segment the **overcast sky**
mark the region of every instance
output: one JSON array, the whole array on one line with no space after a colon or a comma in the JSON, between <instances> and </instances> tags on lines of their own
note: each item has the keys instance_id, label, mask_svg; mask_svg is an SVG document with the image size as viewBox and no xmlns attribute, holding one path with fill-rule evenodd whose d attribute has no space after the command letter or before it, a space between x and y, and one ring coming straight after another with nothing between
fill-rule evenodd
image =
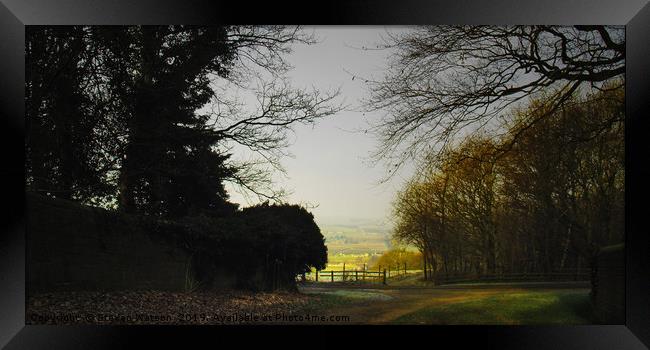
<instances>
[{"instance_id":1,"label":"overcast sky","mask_svg":"<svg viewBox=\"0 0 650 350\"><path fill-rule=\"evenodd\" d=\"M381 41L381 35L386 33L386 27L357 27L306 27L307 32L314 31L320 42L313 45L296 45L287 60L295 67L289 74L295 87L314 87L318 89L329 90L341 87L341 95L349 109L322 120L314 126L297 126L292 137L293 144L287 149L294 157L281 160L288 178L279 177L277 185L293 193L287 198L290 203L310 203L319 206L312 210L319 223L344 223L352 219L365 219L385 221L390 213L390 205L396 191L413 170L409 166L388 183L379 184L379 180L387 173L383 166L372 167L368 159L369 154L377 147L376 141L370 133L357 132L367 127L367 120L379 118L381 114L363 113L350 110L359 107L359 100L366 95L365 85L362 79L352 79L351 73L361 77L380 76L386 65L387 52L383 50L361 50L360 47L373 47ZM256 202L247 202L243 196L230 187L231 200L246 206ZM392 27L391 31L400 29Z\"/></svg>"}]
</instances>

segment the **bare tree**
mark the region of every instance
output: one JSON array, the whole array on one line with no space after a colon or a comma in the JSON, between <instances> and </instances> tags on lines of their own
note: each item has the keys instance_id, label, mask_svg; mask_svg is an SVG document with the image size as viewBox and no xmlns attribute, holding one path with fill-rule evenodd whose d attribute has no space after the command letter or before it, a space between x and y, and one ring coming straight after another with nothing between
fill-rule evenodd
<instances>
[{"instance_id":1,"label":"bare tree","mask_svg":"<svg viewBox=\"0 0 650 350\"><path fill-rule=\"evenodd\" d=\"M237 26L231 28L227 37L237 48L236 62L227 76L223 77L215 76L212 85L214 93L213 100L208 109L208 114L213 130L225 140L229 141L229 149L235 145L243 147L256 157L244 160L238 159L230 160L230 166L238 170L229 180L246 196L251 194L265 200L282 200L287 192L274 186L272 176L274 172L285 173L280 161L286 155L286 148L290 145L288 136L296 125L313 125L320 119L334 114L343 108L335 102L341 90L325 91L292 87L286 74L292 67L286 60L286 55L292 52L292 45L300 44L309 45L317 43L316 38L299 27L275 26Z\"/></svg>"},{"instance_id":2,"label":"bare tree","mask_svg":"<svg viewBox=\"0 0 650 350\"><path fill-rule=\"evenodd\" d=\"M499 117L516 103L549 87L556 92L550 99L552 108L538 118L525 120L523 130L550 114L570 96L583 87L603 89L605 82L615 79L619 84L608 85L610 89L623 88L625 68L625 40L623 27L605 26L432 26L416 28L399 34L389 33L383 48L393 50L387 72L381 80L368 80L370 95L363 103L367 111L386 111L385 117L372 127L383 145L373 156L373 160L390 162L391 169L400 167L406 160L439 151L451 145L455 138L480 129L494 131L500 127Z\"/></svg>"},{"instance_id":3,"label":"bare tree","mask_svg":"<svg viewBox=\"0 0 650 350\"><path fill-rule=\"evenodd\" d=\"M589 95L571 97L568 103L522 132L517 121L547 112L547 99L536 100L513 116L507 136L501 139L479 134L468 137L461 143L447 149L432 163L422 167L397 195L393 207L395 223L393 238L401 242L417 246L438 273L472 272L477 273L522 272L550 272L584 268L602 247L623 241L625 178L623 137L624 129L624 90L603 90ZM495 160L493 155L499 144L508 143L513 135L519 135L519 141L503 156Z\"/></svg>"}]
</instances>

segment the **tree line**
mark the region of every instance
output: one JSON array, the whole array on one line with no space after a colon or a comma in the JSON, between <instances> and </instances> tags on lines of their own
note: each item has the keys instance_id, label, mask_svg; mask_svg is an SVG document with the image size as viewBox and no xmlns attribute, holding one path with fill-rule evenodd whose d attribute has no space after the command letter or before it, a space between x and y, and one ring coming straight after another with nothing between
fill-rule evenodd
<instances>
[{"instance_id":1,"label":"tree line","mask_svg":"<svg viewBox=\"0 0 650 350\"><path fill-rule=\"evenodd\" d=\"M532 272L551 272L588 267L600 247L624 241L624 91L618 88L608 89L621 83L615 82L596 92L586 93L574 92L557 108L543 95L532 99L528 105L513 112L506 122L507 131L499 136L475 133L423 162L420 170L398 194L394 203L395 239L417 246L423 254L429 279L438 274ZM532 119L539 119L533 124L521 123Z\"/></svg>"},{"instance_id":2,"label":"tree line","mask_svg":"<svg viewBox=\"0 0 650 350\"><path fill-rule=\"evenodd\" d=\"M372 260L370 270L383 268L391 270L421 270L423 267L423 258L421 252L409 250L403 247L395 247L383 253L373 262Z\"/></svg>"},{"instance_id":3,"label":"tree line","mask_svg":"<svg viewBox=\"0 0 650 350\"><path fill-rule=\"evenodd\" d=\"M381 78L366 78L369 94L363 106L367 112L383 112L383 117L371 123L368 130L377 135L380 145L371 159L388 165L386 180L396 175L404 163L413 162L419 165L415 175L398 194L394 204L395 238L414 245L422 251L429 276L441 273L547 272L587 266L601 246L622 241L624 228L624 100L626 39L624 27L599 25L558 26L554 25L415 26L409 30L389 32L380 48L390 50L387 69Z\"/></svg>"},{"instance_id":4,"label":"tree line","mask_svg":"<svg viewBox=\"0 0 650 350\"><path fill-rule=\"evenodd\" d=\"M271 181L271 169L279 169L287 135L296 124L311 124L340 110L334 101L338 93L293 88L285 75L291 67L284 58L294 44L314 44L316 39L299 28L280 26L214 26L210 27L174 25L166 26L26 26L26 76L25 95L26 117L26 190L54 197L165 220L193 220L196 225L218 225L217 218L229 218L241 224L240 217L259 216L260 221L272 211L299 210L287 205L285 209L267 205L242 211L230 201L225 186L226 181L267 200L281 200L284 193L275 189ZM284 250L263 253L291 264L290 273L299 273L311 266L322 266L325 249L319 229L314 225L300 232L305 240L316 242L314 254L306 256L295 246L286 245ZM280 241L291 245L295 237L276 222L264 230L276 230ZM247 148L256 158L245 161L232 159L233 146ZM244 236L262 227L231 224L232 231ZM297 215L303 220L313 220L313 216L305 211ZM251 107L244 96L251 96L257 105Z\"/></svg>"}]
</instances>

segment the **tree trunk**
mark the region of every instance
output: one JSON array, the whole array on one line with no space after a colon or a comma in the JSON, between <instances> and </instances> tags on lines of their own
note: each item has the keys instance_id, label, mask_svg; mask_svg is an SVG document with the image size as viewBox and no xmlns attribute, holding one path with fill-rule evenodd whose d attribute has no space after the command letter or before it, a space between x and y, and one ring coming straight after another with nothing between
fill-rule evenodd
<instances>
[{"instance_id":1,"label":"tree trunk","mask_svg":"<svg viewBox=\"0 0 650 350\"><path fill-rule=\"evenodd\" d=\"M428 280L427 269L427 255L425 251L422 252L423 260L423 267L424 279L427 280Z\"/></svg>"}]
</instances>

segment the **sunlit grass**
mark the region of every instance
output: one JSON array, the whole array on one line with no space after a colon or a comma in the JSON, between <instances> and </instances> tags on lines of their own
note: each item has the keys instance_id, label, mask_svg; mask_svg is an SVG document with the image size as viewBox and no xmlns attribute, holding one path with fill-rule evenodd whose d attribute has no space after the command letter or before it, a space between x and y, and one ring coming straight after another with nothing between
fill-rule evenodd
<instances>
[{"instance_id":1,"label":"sunlit grass","mask_svg":"<svg viewBox=\"0 0 650 350\"><path fill-rule=\"evenodd\" d=\"M356 301L369 300L391 300L392 297L378 291L352 290L335 290L331 291L325 291L318 293L321 295L325 295L337 297L348 300L352 302Z\"/></svg>"},{"instance_id":2,"label":"sunlit grass","mask_svg":"<svg viewBox=\"0 0 650 350\"><path fill-rule=\"evenodd\" d=\"M341 253L337 254L328 254L328 262L325 270L334 270L338 271L343 270L344 266L346 270L363 270L365 263L367 267L372 263L373 259L377 259L379 255L366 253L367 254L346 254Z\"/></svg>"},{"instance_id":3,"label":"sunlit grass","mask_svg":"<svg viewBox=\"0 0 650 350\"><path fill-rule=\"evenodd\" d=\"M435 284L430 281L425 281L423 278L423 274L422 270L407 270L406 274L401 273L396 275L394 274L388 279L387 283L391 286L434 286Z\"/></svg>"},{"instance_id":4,"label":"sunlit grass","mask_svg":"<svg viewBox=\"0 0 650 350\"><path fill-rule=\"evenodd\" d=\"M523 292L513 292L476 298L472 293L468 293L467 300L457 300L453 302L436 305L431 305L411 313L402 316L395 320L396 323L417 324L523 324L527 325L540 324L594 324L594 319L590 305L588 292L564 291L532 292L521 291Z\"/></svg>"},{"instance_id":5,"label":"sunlit grass","mask_svg":"<svg viewBox=\"0 0 650 350\"><path fill-rule=\"evenodd\" d=\"M305 308L307 310L318 310L322 312L336 307L367 304L376 301L393 299L391 297L379 292L367 291L339 290L333 290L331 291L320 291L316 293L306 293L314 295L314 297Z\"/></svg>"}]
</instances>

